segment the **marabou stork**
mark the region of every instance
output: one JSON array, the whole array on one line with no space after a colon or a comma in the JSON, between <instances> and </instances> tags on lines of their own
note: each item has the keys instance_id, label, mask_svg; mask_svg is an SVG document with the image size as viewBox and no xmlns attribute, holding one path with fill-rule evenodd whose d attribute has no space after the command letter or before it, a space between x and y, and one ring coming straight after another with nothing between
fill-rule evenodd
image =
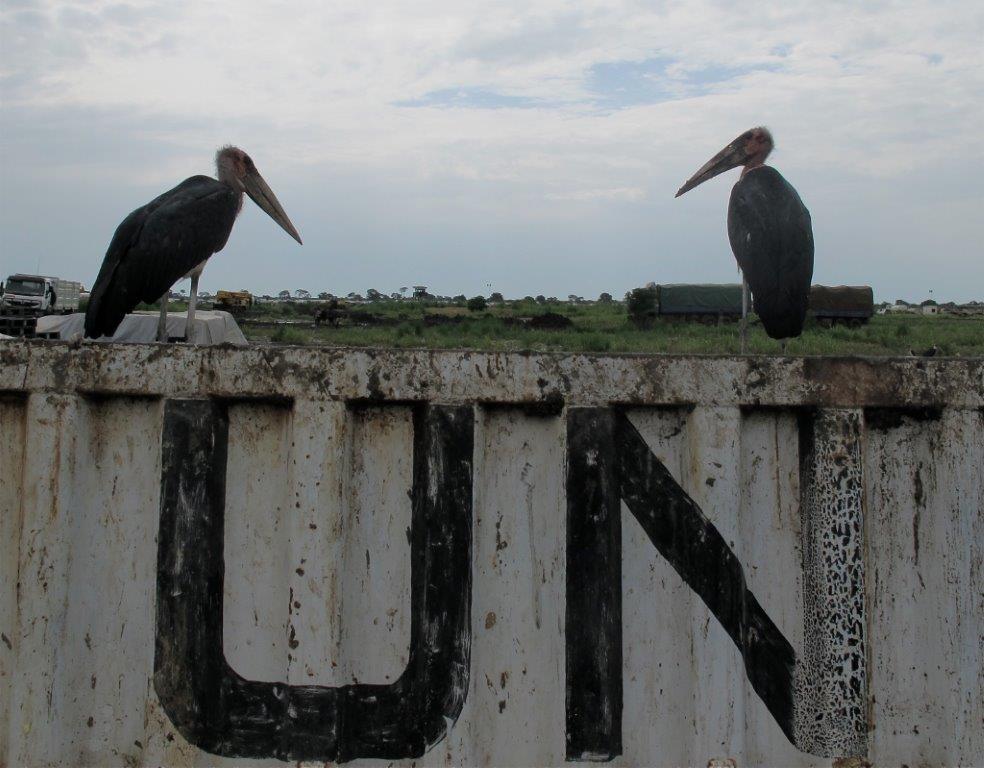
<instances>
[{"instance_id":1,"label":"marabou stork","mask_svg":"<svg viewBox=\"0 0 984 768\"><path fill-rule=\"evenodd\" d=\"M182 277L191 276L192 282L186 329L191 329L194 318L199 278L208 258L225 246L242 205L244 192L292 237L300 244L301 239L278 200L247 154L236 147L226 146L216 153L217 180L203 175L193 176L128 215L116 230L92 290L85 318L85 337L92 338L113 334L125 316L140 302L162 301L157 340L166 341L166 321L167 301L172 285Z\"/></svg>"},{"instance_id":2,"label":"marabou stork","mask_svg":"<svg viewBox=\"0 0 984 768\"><path fill-rule=\"evenodd\" d=\"M810 214L796 191L777 170L764 164L773 147L772 135L765 127L756 127L741 134L700 168L676 193L677 197L713 177L737 166L745 166L731 193L727 219L729 240L743 277L743 313L741 335L742 353L746 348L748 292L751 288L755 309L769 337L782 340L784 350L786 338L800 336L808 307L814 263L814 246Z\"/></svg>"}]
</instances>

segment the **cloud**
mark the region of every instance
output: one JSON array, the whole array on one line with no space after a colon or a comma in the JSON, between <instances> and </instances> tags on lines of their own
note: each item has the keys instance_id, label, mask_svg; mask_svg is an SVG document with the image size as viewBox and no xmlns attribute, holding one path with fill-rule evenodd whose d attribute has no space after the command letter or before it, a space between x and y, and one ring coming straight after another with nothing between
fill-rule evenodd
<instances>
[{"instance_id":1,"label":"cloud","mask_svg":"<svg viewBox=\"0 0 984 768\"><path fill-rule=\"evenodd\" d=\"M640 201L645 195L645 190L640 187L620 187L614 188L575 190L560 192L548 192L545 197L550 200L567 201L592 201L605 200Z\"/></svg>"},{"instance_id":2,"label":"cloud","mask_svg":"<svg viewBox=\"0 0 984 768\"><path fill-rule=\"evenodd\" d=\"M880 251L910 255L906 273L894 276L887 256L872 257L865 221L898 221L901 209L918 218L920 197L954 207L933 214L957 229L947 235L955 291L968 291L966 274L981 276L980 227L955 215L981 197L965 179L984 168L978 125L984 124L984 59L980 47L984 13L978 2L845 3L607 2L449 2L445 0L274 4L234 0L121 3L114 0L12 0L0 6L0 127L5 175L0 195L20 213L2 220L5 235L44 211L25 207L24 190L42 191L69 180L79 196L124 186L148 197L193 172L209 172L215 146L234 141L248 149L269 178L341 205L362 199L351 193L372 179L364 210L339 221L327 205L311 207L318 219L303 230L307 244L349 242L364 260L384 259L393 242L350 230L354 221L384 229L408 208L427 219L404 230L406 237L429 238L447 250L460 246L438 235L455 215L471 248L505 236L512 248L550 263L563 249L583 260L557 279L600 281L588 246L626 249L608 290L656 279L673 263L652 253L683 252L695 279L730 279L733 270L723 230L728 181L708 185L691 199L668 206L673 192L707 157L748 126L767 123L778 141L774 161L802 192L827 243L838 245L821 263L835 282L872 262L871 282L884 279L922 284L914 221L903 221L884 233ZM442 261L426 243L412 249L420 265ZM319 281L339 278L323 261L308 266ZM574 244L558 229L576 223L579 234ZM571 285L539 291L585 293L587 287ZM403 197L379 196L380 179ZM98 254L106 246L93 235L87 249Z\"/></svg>"},{"instance_id":3,"label":"cloud","mask_svg":"<svg viewBox=\"0 0 984 768\"><path fill-rule=\"evenodd\" d=\"M542 102L524 97L507 95L479 88L475 89L443 89L430 92L418 98L395 102L394 106L403 107L428 107L478 109L529 108L550 106Z\"/></svg>"}]
</instances>

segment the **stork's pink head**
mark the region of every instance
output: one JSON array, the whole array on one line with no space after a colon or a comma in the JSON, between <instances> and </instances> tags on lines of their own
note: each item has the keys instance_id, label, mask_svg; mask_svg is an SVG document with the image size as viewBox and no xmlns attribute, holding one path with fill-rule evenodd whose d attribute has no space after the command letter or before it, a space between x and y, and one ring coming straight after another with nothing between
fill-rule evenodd
<instances>
[{"instance_id":1,"label":"stork's pink head","mask_svg":"<svg viewBox=\"0 0 984 768\"><path fill-rule=\"evenodd\" d=\"M238 192L244 192L263 210L300 244L300 237L272 190L259 173L250 157L242 149L229 145L218 150L216 157L217 176L220 181L230 186Z\"/></svg>"},{"instance_id":2,"label":"stork's pink head","mask_svg":"<svg viewBox=\"0 0 984 768\"><path fill-rule=\"evenodd\" d=\"M737 166L745 166L745 172L763 165L774 146L771 134L767 128L760 126L744 132L703 165L676 193L677 197L711 178Z\"/></svg>"},{"instance_id":3,"label":"stork's pink head","mask_svg":"<svg viewBox=\"0 0 984 768\"><path fill-rule=\"evenodd\" d=\"M762 165L774 146L771 133L767 128L760 126L745 132L740 138L744 143L745 154L747 159L742 164L748 169Z\"/></svg>"},{"instance_id":4,"label":"stork's pink head","mask_svg":"<svg viewBox=\"0 0 984 768\"><path fill-rule=\"evenodd\" d=\"M256 172L252 159L242 150L230 144L218 150L216 154L216 166L218 179L240 191L245 191L243 181L250 171Z\"/></svg>"}]
</instances>

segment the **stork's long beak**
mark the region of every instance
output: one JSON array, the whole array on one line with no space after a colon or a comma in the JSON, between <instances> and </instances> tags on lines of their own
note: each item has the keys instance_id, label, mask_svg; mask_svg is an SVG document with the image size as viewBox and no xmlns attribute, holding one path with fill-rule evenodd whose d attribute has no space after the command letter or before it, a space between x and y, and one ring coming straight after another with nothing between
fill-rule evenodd
<instances>
[{"instance_id":1,"label":"stork's long beak","mask_svg":"<svg viewBox=\"0 0 984 768\"><path fill-rule=\"evenodd\" d=\"M272 190L256 169L246 174L243 180L243 185L250 198L295 240L302 245L301 238Z\"/></svg>"},{"instance_id":2,"label":"stork's long beak","mask_svg":"<svg viewBox=\"0 0 984 768\"><path fill-rule=\"evenodd\" d=\"M700 168L677 192L674 197L678 197L706 181L722 173L745 163L748 158L743 146L740 136L724 148Z\"/></svg>"}]
</instances>

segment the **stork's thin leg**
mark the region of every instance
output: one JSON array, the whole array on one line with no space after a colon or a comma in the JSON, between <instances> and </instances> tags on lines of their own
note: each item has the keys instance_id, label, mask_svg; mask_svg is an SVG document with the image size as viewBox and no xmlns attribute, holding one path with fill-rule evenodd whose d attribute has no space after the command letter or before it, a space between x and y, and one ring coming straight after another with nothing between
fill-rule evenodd
<instances>
[{"instance_id":1,"label":"stork's thin leg","mask_svg":"<svg viewBox=\"0 0 984 768\"><path fill-rule=\"evenodd\" d=\"M747 282L742 272L742 315L740 331L740 350L741 354L746 354L747 350L747 320L749 297L749 291Z\"/></svg>"},{"instance_id":2,"label":"stork's thin leg","mask_svg":"<svg viewBox=\"0 0 984 768\"><path fill-rule=\"evenodd\" d=\"M167 306L170 290L162 296L160 302L161 306L157 334L157 340L160 342L166 342L168 338L167 333Z\"/></svg>"},{"instance_id":3,"label":"stork's thin leg","mask_svg":"<svg viewBox=\"0 0 984 768\"><path fill-rule=\"evenodd\" d=\"M190 298L188 307L185 334L185 340L188 341L191 335L196 309L198 284L200 275L196 273L192 275L191 280Z\"/></svg>"}]
</instances>

